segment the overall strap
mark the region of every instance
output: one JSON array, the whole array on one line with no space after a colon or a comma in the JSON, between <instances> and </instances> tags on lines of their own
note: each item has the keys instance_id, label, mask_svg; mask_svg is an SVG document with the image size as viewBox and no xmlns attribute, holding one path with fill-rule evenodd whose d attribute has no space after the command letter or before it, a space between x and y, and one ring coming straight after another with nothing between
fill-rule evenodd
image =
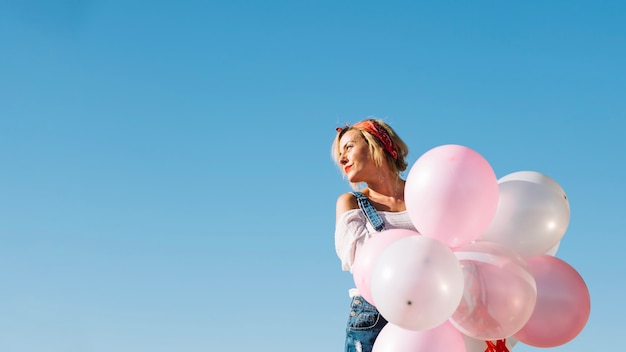
<instances>
[{"instance_id":1,"label":"overall strap","mask_svg":"<svg viewBox=\"0 0 626 352\"><path fill-rule=\"evenodd\" d=\"M374 207L366 196L360 192L355 191L351 193L357 197L357 199L359 206L365 215L367 219L377 232L383 231L384 227L384 223L382 219L379 215Z\"/></svg>"}]
</instances>

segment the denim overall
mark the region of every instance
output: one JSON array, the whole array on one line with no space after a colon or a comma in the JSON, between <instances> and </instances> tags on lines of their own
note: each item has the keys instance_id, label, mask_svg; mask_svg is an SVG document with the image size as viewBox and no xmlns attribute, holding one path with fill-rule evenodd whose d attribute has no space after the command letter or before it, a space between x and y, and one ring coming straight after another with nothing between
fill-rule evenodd
<instances>
[{"instance_id":1,"label":"denim overall","mask_svg":"<svg viewBox=\"0 0 626 352\"><path fill-rule=\"evenodd\" d=\"M360 296L354 296L351 301L351 308L347 323L345 347L345 352L371 352L376 338L381 330L387 323L375 307ZM372 226L373 226L378 233L384 229L384 222L366 196L359 192L352 192L357 198L359 206Z\"/></svg>"}]
</instances>

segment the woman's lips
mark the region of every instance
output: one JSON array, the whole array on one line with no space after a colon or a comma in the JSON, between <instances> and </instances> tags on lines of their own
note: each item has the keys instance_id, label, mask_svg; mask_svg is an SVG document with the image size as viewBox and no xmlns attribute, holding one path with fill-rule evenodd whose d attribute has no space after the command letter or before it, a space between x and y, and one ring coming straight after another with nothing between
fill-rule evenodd
<instances>
[{"instance_id":1,"label":"woman's lips","mask_svg":"<svg viewBox=\"0 0 626 352\"><path fill-rule=\"evenodd\" d=\"M344 172L345 172L347 173L352 166L353 165L349 165L344 167Z\"/></svg>"}]
</instances>

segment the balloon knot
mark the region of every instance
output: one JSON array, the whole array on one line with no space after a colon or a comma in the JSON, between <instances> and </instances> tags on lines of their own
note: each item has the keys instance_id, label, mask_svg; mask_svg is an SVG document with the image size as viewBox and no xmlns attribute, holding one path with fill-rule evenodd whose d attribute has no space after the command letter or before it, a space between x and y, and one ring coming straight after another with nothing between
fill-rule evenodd
<instances>
[{"instance_id":1,"label":"balloon knot","mask_svg":"<svg viewBox=\"0 0 626 352\"><path fill-rule=\"evenodd\" d=\"M491 341L486 341L487 347L485 351L483 352L510 352L508 348L506 346L506 339L502 339L495 341L495 343Z\"/></svg>"}]
</instances>

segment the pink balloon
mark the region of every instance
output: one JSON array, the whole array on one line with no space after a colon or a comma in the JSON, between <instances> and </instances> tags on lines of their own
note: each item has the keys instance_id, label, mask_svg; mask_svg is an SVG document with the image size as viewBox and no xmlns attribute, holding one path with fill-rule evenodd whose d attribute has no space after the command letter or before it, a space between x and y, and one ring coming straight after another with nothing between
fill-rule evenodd
<instances>
[{"instance_id":1,"label":"pink balloon","mask_svg":"<svg viewBox=\"0 0 626 352\"><path fill-rule=\"evenodd\" d=\"M432 329L417 331L404 329L396 325L389 323L381 330L374 343L372 352L432 352L436 351L457 352L464 352L466 351L462 335L450 323L446 322Z\"/></svg>"},{"instance_id":2,"label":"pink balloon","mask_svg":"<svg viewBox=\"0 0 626 352\"><path fill-rule=\"evenodd\" d=\"M410 330L426 330L442 324L450 317L460 302L463 291L463 275L459 261L449 247L435 239L424 236L410 236L398 240L391 244L379 255L371 274L371 293L379 311L389 322Z\"/></svg>"},{"instance_id":3,"label":"pink balloon","mask_svg":"<svg viewBox=\"0 0 626 352\"><path fill-rule=\"evenodd\" d=\"M368 302L373 305L375 304L371 295L370 284L370 277L373 266L380 253L390 244L402 238L410 236L419 235L419 233L415 231L404 229L392 229L383 231L371 238L362 245L357 252L352 268L352 273L354 282L362 297Z\"/></svg>"},{"instance_id":4,"label":"pink balloon","mask_svg":"<svg viewBox=\"0 0 626 352\"><path fill-rule=\"evenodd\" d=\"M444 145L432 149L423 154L410 169L405 186L405 203L410 218L415 227L422 235L435 238L454 248L468 243L475 239L487 228L495 213L498 202L498 185L496 176L491 166L482 156L472 149L458 145Z\"/></svg>"},{"instance_id":5,"label":"pink balloon","mask_svg":"<svg viewBox=\"0 0 626 352\"><path fill-rule=\"evenodd\" d=\"M533 313L524 327L513 336L520 341L531 346L542 347L554 347L562 345L574 339L582 330L586 324L590 313L590 295L587 287L583 279L575 269L563 260L547 254L543 254L526 260L537 284L537 302Z\"/></svg>"},{"instance_id":6,"label":"pink balloon","mask_svg":"<svg viewBox=\"0 0 626 352\"><path fill-rule=\"evenodd\" d=\"M498 340L512 335L521 329L531 316L535 303L537 294L535 281L524 259L512 249L497 243L483 241L470 244L455 250L455 254L460 261L465 279L464 294L460 304L450 319L453 325L464 334L480 340Z\"/></svg>"}]
</instances>

